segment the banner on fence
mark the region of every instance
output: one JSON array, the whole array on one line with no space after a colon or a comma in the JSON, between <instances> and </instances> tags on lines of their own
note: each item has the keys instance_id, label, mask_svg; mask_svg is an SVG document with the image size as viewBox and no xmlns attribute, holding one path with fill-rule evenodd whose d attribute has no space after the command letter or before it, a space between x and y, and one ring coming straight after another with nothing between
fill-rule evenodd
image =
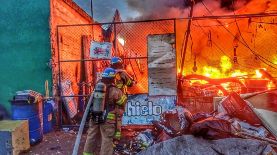
<instances>
[{"instance_id":1,"label":"banner on fence","mask_svg":"<svg viewBox=\"0 0 277 155\"><path fill-rule=\"evenodd\" d=\"M177 95L176 71L176 63L175 40L175 34L164 34L160 35L149 35L148 38L148 64L149 94L150 96L161 95Z\"/></svg>"},{"instance_id":2,"label":"banner on fence","mask_svg":"<svg viewBox=\"0 0 277 155\"><path fill-rule=\"evenodd\" d=\"M153 97L149 96L146 94L140 94L138 95L129 95L125 111L122 122L123 122L123 125L151 125L153 120L159 120L161 115L163 112L174 108L176 104L176 97L174 96L157 96Z\"/></svg>"},{"instance_id":3,"label":"banner on fence","mask_svg":"<svg viewBox=\"0 0 277 155\"><path fill-rule=\"evenodd\" d=\"M112 44L108 42L98 42L92 41L90 47L90 56L91 58L100 59L110 59L111 57L111 50Z\"/></svg>"}]
</instances>

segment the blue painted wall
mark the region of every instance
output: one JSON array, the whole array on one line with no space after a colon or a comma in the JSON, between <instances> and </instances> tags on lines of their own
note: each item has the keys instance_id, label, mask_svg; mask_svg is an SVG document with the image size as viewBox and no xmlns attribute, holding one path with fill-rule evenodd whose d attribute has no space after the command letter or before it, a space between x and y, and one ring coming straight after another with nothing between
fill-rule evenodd
<instances>
[{"instance_id":1,"label":"blue painted wall","mask_svg":"<svg viewBox=\"0 0 277 155\"><path fill-rule=\"evenodd\" d=\"M45 80L50 80L49 86L51 86L51 69L46 64L49 60L51 56L50 47L50 32L49 25L50 7L49 0L2 0L0 7L0 80L0 104L7 108L10 112L10 105L9 101L17 90L31 89L39 92L45 95L44 86Z\"/></svg>"}]
</instances>

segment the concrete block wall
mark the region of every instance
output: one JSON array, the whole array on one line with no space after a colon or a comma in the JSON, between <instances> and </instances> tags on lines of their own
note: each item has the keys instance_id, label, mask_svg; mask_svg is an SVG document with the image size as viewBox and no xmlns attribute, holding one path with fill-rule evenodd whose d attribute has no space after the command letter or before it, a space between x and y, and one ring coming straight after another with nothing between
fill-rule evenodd
<instances>
[{"instance_id":1,"label":"concrete block wall","mask_svg":"<svg viewBox=\"0 0 277 155\"><path fill-rule=\"evenodd\" d=\"M16 91L20 90L29 89L45 94L44 86L45 80L48 80L51 85L51 70L47 65L51 57L50 48L50 38L49 40L50 32L49 27L50 5L48 0L30 0L26 1L22 0L12 0L4 1L6 0L2 1L1 0L0 11L1 16L0 21L0 71L1 74L0 79L1 86L0 87L0 105L5 107L10 113L10 105L9 100L11 100Z\"/></svg>"}]
</instances>

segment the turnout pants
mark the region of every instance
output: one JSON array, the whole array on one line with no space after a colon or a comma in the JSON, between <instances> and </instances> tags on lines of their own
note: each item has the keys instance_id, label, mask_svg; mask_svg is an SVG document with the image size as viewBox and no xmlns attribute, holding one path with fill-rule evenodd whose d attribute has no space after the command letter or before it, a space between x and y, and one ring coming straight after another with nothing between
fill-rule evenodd
<instances>
[{"instance_id":1,"label":"turnout pants","mask_svg":"<svg viewBox=\"0 0 277 155\"><path fill-rule=\"evenodd\" d=\"M97 144L100 140L99 137L101 137L101 142L100 155L112 155L113 153L113 139L115 132L115 124L108 123L106 122L102 124L94 124L92 120L90 120L89 125L88 133L86 141L84 148L84 154L98 154L97 151Z\"/></svg>"}]
</instances>

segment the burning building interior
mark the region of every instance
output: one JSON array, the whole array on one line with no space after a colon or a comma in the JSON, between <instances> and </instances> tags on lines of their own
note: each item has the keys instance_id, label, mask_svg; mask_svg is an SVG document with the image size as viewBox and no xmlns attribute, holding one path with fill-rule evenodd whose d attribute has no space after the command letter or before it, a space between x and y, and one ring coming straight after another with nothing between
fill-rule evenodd
<instances>
[{"instance_id":1,"label":"burning building interior","mask_svg":"<svg viewBox=\"0 0 277 155\"><path fill-rule=\"evenodd\" d=\"M276 150L277 142L277 127L275 122L277 110L277 51L275 43L277 39L277 0L159 0L159 2L148 0L141 1L133 0L126 1L128 7L138 12L139 16L122 21L119 11L116 9L112 22L102 23L96 22L70 0L51 0L50 18L51 60L53 87L53 97L56 103L54 119L58 127L66 130L83 124L86 109L95 85L101 78L102 72L111 65L110 59L115 56L120 57L123 61L124 70L130 75L135 82L133 86L125 90L128 98L122 120L122 134L124 138L120 141L115 149L115 154L135 154L142 150L141 154L150 154L156 151L162 154L169 148L158 149L160 143L173 138L189 134L211 140L215 143L225 143L232 147L231 142L219 142L218 139L237 138L250 138L265 141ZM272 148L258 151L262 153L275 152ZM66 17L64 11L69 8L72 12ZM185 141L196 141L191 137L184 137ZM240 141L242 146L250 144L249 141ZM259 147L265 148L269 145L258 143ZM153 145L149 151L145 149ZM211 142L201 141L206 144ZM167 141L170 145L175 144ZM223 148L220 152L225 152Z\"/></svg>"},{"instance_id":2,"label":"burning building interior","mask_svg":"<svg viewBox=\"0 0 277 155\"><path fill-rule=\"evenodd\" d=\"M186 2L175 0L177 1L161 1L161 6L155 7L156 3L149 1L128 1L129 6L135 8L141 15L136 21L122 22L117 10L112 23L100 23L80 25L59 25L58 29L60 39L56 48L60 56L56 58L59 64L56 68L57 73L56 83L67 84L68 89L61 89L62 102L66 102L63 110L72 112L69 120L78 120L78 116L83 114L85 105L96 81L104 68L109 66L109 60L104 58L91 58L92 42L109 42L111 46L111 55L121 57L124 62L125 70L137 81L136 85L128 89L127 111L123 117L123 132L126 137L133 137L138 129L153 128L153 121L167 118L166 111L171 110L176 106L184 107L194 115L204 112L210 116L215 115L215 111L218 111L218 106L225 102L240 103L236 110L247 107L246 103L251 101L255 107L263 107L276 112L276 102L275 98L276 82L275 76L277 67L277 55L274 42L277 38L276 27L276 14L277 4L273 1L262 1L255 0L235 1L203 0ZM252 96L266 94L266 103L262 105L254 100ZM66 117L62 116L61 124L73 124L77 122L67 122ZM167 129L162 127L166 122L156 122L155 127ZM82 52L67 47L76 45ZM82 42L75 42L73 38L82 38ZM169 124L171 130L179 124ZM170 137L178 134L163 133ZM106 52L97 49L95 54ZM242 96L246 101L242 100L237 96ZM100 36L97 41L94 36ZM187 15L187 18L179 18ZM168 19L160 19L161 16Z\"/></svg>"},{"instance_id":3,"label":"burning building interior","mask_svg":"<svg viewBox=\"0 0 277 155\"><path fill-rule=\"evenodd\" d=\"M128 4L136 9L143 14L136 20L143 20L143 17L150 19L160 18L163 11L163 17L179 17L190 13L192 5L194 9L191 15L192 18L178 18L163 20L157 20L137 22L121 22L119 12L116 12L113 23L88 25L64 25L58 28L60 35L59 46L54 48L57 52L53 59L60 63L60 71L57 64L52 71L55 72L54 83L58 83L59 75L61 82L65 79L70 79L73 96L76 95L76 100L78 100L78 95L88 95L92 89L92 83L96 81L97 77L97 73L101 72L103 68L109 65L108 60L98 61L96 60L90 61L89 50L91 41L107 41L113 43L112 54L124 58L125 68L138 82L134 88L129 89L129 94L141 94L149 92L148 69L148 65L149 61L148 56L149 45L147 43L147 36L154 34L167 34L171 33L175 34L175 41L174 45L176 53L176 71L178 82L178 95L181 96L180 104L184 104L193 97L197 100L203 97L210 97L206 101L212 101L212 97L221 96L225 96L234 91L240 94L250 93L275 89L275 79L277 59L276 49L274 48L276 37L276 16L270 13L276 9L276 4L272 1L200 1L195 1L193 4L177 0L173 2L162 1L161 6L152 8L154 2L147 2L149 7L143 7L146 2L128 1ZM73 40L81 37L83 38L81 43ZM60 55L59 61L57 53L61 54ZM52 40L56 40L55 35Z\"/></svg>"},{"instance_id":4,"label":"burning building interior","mask_svg":"<svg viewBox=\"0 0 277 155\"><path fill-rule=\"evenodd\" d=\"M276 27L276 16L273 12L276 8L276 2L270 1L218 1L206 0L194 1L190 3L176 0L177 1L161 1L161 6L157 6L151 1L128 1L129 6L135 8L142 15L133 22L122 22L117 10L112 23L107 23L90 25L62 26L58 28L60 33L64 33L76 31L84 31L84 29L102 27L103 40L112 44L112 54L121 57L124 61L126 71L138 82L135 86L128 89L129 99L126 113L123 117L123 131L126 136L134 136L138 129L152 128L152 121L159 120L154 114L166 117L165 111L175 108L168 103L173 102L178 106L184 107L194 115L202 111L212 116L217 109L220 101L228 95L231 102L241 102L240 108L245 107L245 102L239 99L234 93L247 96L247 102L251 100L255 107L261 107L250 94L254 95L267 94L267 103L261 105L268 110L276 112L275 93L276 85L275 76L277 67L275 42L277 38ZM69 60L65 57L68 51L59 46L61 66L61 72L65 75L70 74L77 75L69 65L75 63L78 73L87 72L83 82L89 82L94 83L98 73L110 64L108 60L98 59L90 60L89 53L94 36L95 35L84 36L86 39L82 44L84 54L83 61ZM78 85L81 79L77 77L77 81L72 83L72 94L78 94L82 88L85 95L89 94L91 89L86 89ZM152 98L150 97L159 95L166 96L175 95L176 99L168 97ZM166 129L160 126L167 124L163 122L155 123L155 127ZM80 106L80 97L76 96L72 99ZM179 125L173 123L169 125L171 129ZM164 51L172 51L173 55L168 53L160 54ZM166 132L168 136L177 136ZM187 15L189 18L178 18ZM162 14L166 19L160 19ZM67 42L65 36L62 41Z\"/></svg>"}]
</instances>

